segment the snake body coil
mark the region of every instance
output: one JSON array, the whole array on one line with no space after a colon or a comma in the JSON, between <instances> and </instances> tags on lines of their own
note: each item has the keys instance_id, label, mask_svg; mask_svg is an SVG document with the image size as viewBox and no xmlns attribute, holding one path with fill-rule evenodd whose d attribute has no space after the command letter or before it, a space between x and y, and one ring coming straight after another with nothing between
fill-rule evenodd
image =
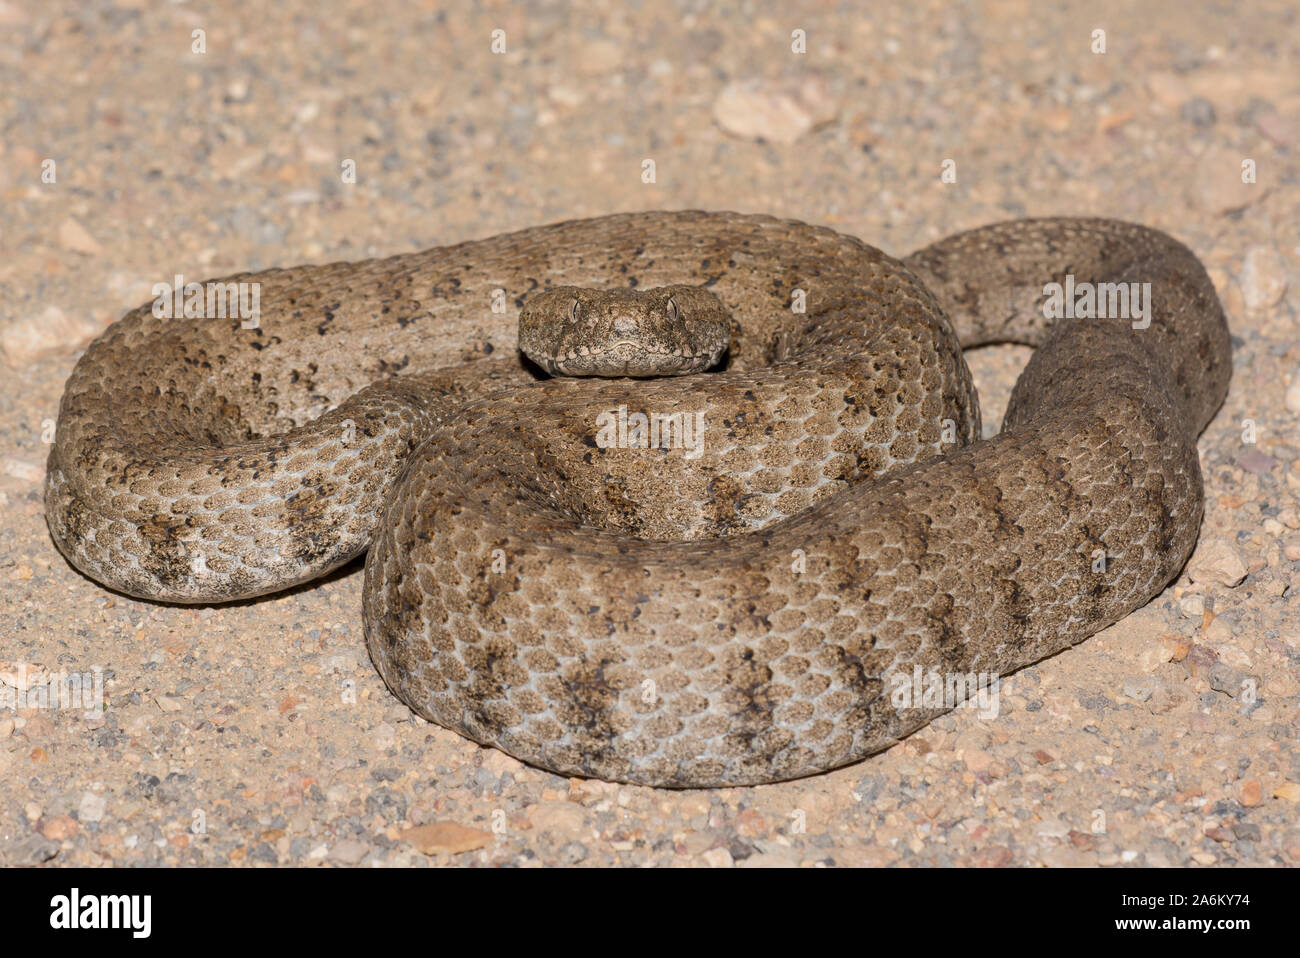
<instances>
[{"instance_id":1,"label":"snake body coil","mask_svg":"<svg viewBox=\"0 0 1300 958\"><path fill-rule=\"evenodd\" d=\"M158 318L144 305L113 325L90 346L67 383L47 475L47 519L55 543L74 565L105 585L145 599L206 603L267 593L319 576L369 547L362 612L371 655L389 686L422 716L553 771L664 786L760 784L835 768L886 747L952 705L901 703L894 692L921 672L1005 674L1083 639L1145 603L1178 573L1194 545L1203 508L1196 439L1224 398L1231 370L1227 327L1213 287L1195 255L1163 233L1111 220L1017 220L953 236L898 262L853 238L799 223L731 213L632 213L571 222L386 259L269 271L221 280L260 284L260 319ZM730 347L722 370L663 380L544 380L517 356L516 309L553 286L639 290L675 284L706 287L731 314ZM959 347L1011 340L1038 347L1016 386L1001 435L980 443L978 406ZM1149 289L1144 316L1045 319L1044 287L1097 288L1094 306Z\"/></svg>"}]
</instances>

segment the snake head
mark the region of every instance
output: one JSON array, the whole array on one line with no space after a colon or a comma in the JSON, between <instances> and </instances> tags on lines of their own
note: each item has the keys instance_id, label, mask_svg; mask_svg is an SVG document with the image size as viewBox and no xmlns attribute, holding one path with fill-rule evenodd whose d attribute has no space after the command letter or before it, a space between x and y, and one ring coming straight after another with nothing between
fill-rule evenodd
<instances>
[{"instance_id":1,"label":"snake head","mask_svg":"<svg viewBox=\"0 0 1300 958\"><path fill-rule=\"evenodd\" d=\"M728 347L731 323L727 310L715 295L699 286L675 285L643 290L622 289L600 290L568 286L551 288L530 298L519 313L519 346L528 358L553 376L649 377L687 374L702 371L716 364Z\"/></svg>"}]
</instances>

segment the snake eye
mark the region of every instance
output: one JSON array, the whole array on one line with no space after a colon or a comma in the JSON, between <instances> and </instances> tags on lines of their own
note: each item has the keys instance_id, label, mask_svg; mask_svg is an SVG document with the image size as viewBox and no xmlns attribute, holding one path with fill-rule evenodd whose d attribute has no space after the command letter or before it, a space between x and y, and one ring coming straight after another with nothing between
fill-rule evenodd
<instances>
[{"instance_id":1,"label":"snake eye","mask_svg":"<svg viewBox=\"0 0 1300 958\"><path fill-rule=\"evenodd\" d=\"M580 304L579 300L575 298L572 302L569 311L569 317L572 322L576 323L579 321L580 311Z\"/></svg>"},{"instance_id":2,"label":"snake eye","mask_svg":"<svg viewBox=\"0 0 1300 958\"><path fill-rule=\"evenodd\" d=\"M676 322L680 317L680 312L674 298L670 297L666 303L665 310L667 317L670 322Z\"/></svg>"}]
</instances>

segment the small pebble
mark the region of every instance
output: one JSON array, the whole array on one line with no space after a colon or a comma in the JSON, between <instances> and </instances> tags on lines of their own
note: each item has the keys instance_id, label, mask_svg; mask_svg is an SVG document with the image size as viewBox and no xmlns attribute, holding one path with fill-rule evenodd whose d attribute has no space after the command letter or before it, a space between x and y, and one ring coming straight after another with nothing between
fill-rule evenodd
<instances>
[{"instance_id":1,"label":"small pebble","mask_svg":"<svg viewBox=\"0 0 1300 958\"><path fill-rule=\"evenodd\" d=\"M1294 116L1289 116L1272 109L1261 111L1255 120L1256 126L1264 136L1278 146L1291 149L1300 143L1300 126Z\"/></svg>"},{"instance_id":2,"label":"small pebble","mask_svg":"<svg viewBox=\"0 0 1300 958\"><path fill-rule=\"evenodd\" d=\"M729 133L740 138L783 144L793 143L814 128L835 119L839 107L826 80L815 73L773 81L759 78L733 82L724 87L714 102L713 115L718 124Z\"/></svg>"},{"instance_id":3,"label":"small pebble","mask_svg":"<svg viewBox=\"0 0 1300 958\"><path fill-rule=\"evenodd\" d=\"M105 797L87 790L83 795L78 808L78 816L81 822L100 822L104 817L107 805Z\"/></svg>"},{"instance_id":4,"label":"small pebble","mask_svg":"<svg viewBox=\"0 0 1300 958\"><path fill-rule=\"evenodd\" d=\"M1269 307L1279 302L1287 289L1287 275L1286 264L1275 247L1258 245L1247 250L1239 277L1242 295L1248 308L1257 309Z\"/></svg>"},{"instance_id":5,"label":"small pebble","mask_svg":"<svg viewBox=\"0 0 1300 958\"><path fill-rule=\"evenodd\" d=\"M706 865L712 868L725 868L732 867L734 863L731 853L726 848L713 848L703 853L701 856Z\"/></svg>"},{"instance_id":6,"label":"small pebble","mask_svg":"<svg viewBox=\"0 0 1300 958\"><path fill-rule=\"evenodd\" d=\"M1276 468L1279 464L1277 460L1253 447L1249 447L1235 457L1236 463L1247 472L1257 475L1264 475Z\"/></svg>"},{"instance_id":7,"label":"small pebble","mask_svg":"<svg viewBox=\"0 0 1300 958\"><path fill-rule=\"evenodd\" d=\"M1135 701L1146 702L1153 696L1154 687L1146 676L1126 679L1123 686L1124 695Z\"/></svg>"},{"instance_id":8,"label":"small pebble","mask_svg":"<svg viewBox=\"0 0 1300 958\"><path fill-rule=\"evenodd\" d=\"M78 221L72 218L63 220L59 228L59 241L64 248L74 252L92 256L99 255L102 251L102 247Z\"/></svg>"},{"instance_id":9,"label":"small pebble","mask_svg":"<svg viewBox=\"0 0 1300 958\"><path fill-rule=\"evenodd\" d=\"M1184 102L1180 108L1180 116L1185 121L1199 127L1210 127L1216 122L1216 114L1213 104L1203 97L1195 97Z\"/></svg>"},{"instance_id":10,"label":"small pebble","mask_svg":"<svg viewBox=\"0 0 1300 958\"><path fill-rule=\"evenodd\" d=\"M1300 414L1300 371L1296 371L1293 381L1285 394L1285 404L1288 411L1296 414Z\"/></svg>"},{"instance_id":11,"label":"small pebble","mask_svg":"<svg viewBox=\"0 0 1300 958\"><path fill-rule=\"evenodd\" d=\"M67 815L56 815L44 821L41 832L48 840L60 841L71 838L79 832L79 826L76 820Z\"/></svg>"},{"instance_id":12,"label":"small pebble","mask_svg":"<svg viewBox=\"0 0 1300 958\"><path fill-rule=\"evenodd\" d=\"M1235 545L1224 539L1216 538L1208 541L1203 541L1197 549L1187 567L1187 574L1195 583L1212 582L1233 588L1243 582L1248 571L1245 559Z\"/></svg>"},{"instance_id":13,"label":"small pebble","mask_svg":"<svg viewBox=\"0 0 1300 958\"><path fill-rule=\"evenodd\" d=\"M22 365L48 356L67 353L86 343L104 329L102 325L85 316L70 316L56 306L49 305L39 315L8 322L0 326L0 349L12 365Z\"/></svg>"},{"instance_id":14,"label":"small pebble","mask_svg":"<svg viewBox=\"0 0 1300 958\"><path fill-rule=\"evenodd\" d=\"M400 839L413 845L424 854L429 855L444 853L453 855L486 847L492 843L493 835L489 832L479 829L467 827L451 822L439 822L407 829L399 834Z\"/></svg>"},{"instance_id":15,"label":"small pebble","mask_svg":"<svg viewBox=\"0 0 1300 958\"><path fill-rule=\"evenodd\" d=\"M336 843L329 851L326 857L330 860L349 865L358 865L370 850L370 846L360 841L348 839Z\"/></svg>"},{"instance_id":16,"label":"small pebble","mask_svg":"<svg viewBox=\"0 0 1300 958\"><path fill-rule=\"evenodd\" d=\"M1223 214L1244 208L1260 198L1260 190L1257 183L1242 183L1242 165L1243 157L1240 151L1219 147L1212 147L1204 152L1198 161L1193 181L1194 197L1203 210L1215 214Z\"/></svg>"}]
</instances>

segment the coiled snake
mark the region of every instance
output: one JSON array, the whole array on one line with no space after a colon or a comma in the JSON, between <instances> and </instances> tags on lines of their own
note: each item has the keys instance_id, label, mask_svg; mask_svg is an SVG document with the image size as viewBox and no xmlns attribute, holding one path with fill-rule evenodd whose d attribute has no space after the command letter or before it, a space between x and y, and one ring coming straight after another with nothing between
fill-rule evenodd
<instances>
[{"instance_id":1,"label":"coiled snake","mask_svg":"<svg viewBox=\"0 0 1300 958\"><path fill-rule=\"evenodd\" d=\"M47 472L47 523L61 552L91 578L135 597L193 604L256 596L320 576L368 548L362 613L370 654L389 686L421 716L556 772L663 786L762 784L834 768L889 746L953 704L899 706L893 688L915 672L1005 674L1081 640L1145 603L1177 574L1195 544L1203 505L1196 439L1226 395L1231 359L1224 315L1203 265L1182 245L1156 230L1103 219L1016 220L956 235L898 261L856 239L800 223L732 213L646 212L575 221L384 259L263 271L220 281L260 284L259 316L158 318L148 303L109 327L84 353L67 383ZM1011 340L1038 347L1016 386L1001 434L981 443L978 405L959 346ZM552 373L600 373L593 356L612 349L615 375L646 376L645 355L656 354L676 373L716 360L719 349L688 338L710 326L728 349L711 371L667 378L548 378L518 355L520 308L540 322L524 343ZM1092 317L1048 319L1048 284L1097 289ZM1150 290L1142 318L1111 315L1119 292Z\"/></svg>"}]
</instances>

